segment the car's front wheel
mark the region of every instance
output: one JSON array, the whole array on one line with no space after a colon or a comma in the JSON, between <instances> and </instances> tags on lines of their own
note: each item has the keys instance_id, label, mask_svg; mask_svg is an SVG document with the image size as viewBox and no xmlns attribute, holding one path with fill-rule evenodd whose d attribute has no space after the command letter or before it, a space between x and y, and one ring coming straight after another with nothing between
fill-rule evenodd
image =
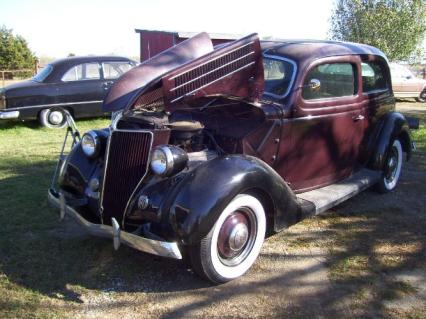
<instances>
[{"instance_id":1,"label":"car's front wheel","mask_svg":"<svg viewBox=\"0 0 426 319\"><path fill-rule=\"evenodd\" d=\"M62 128L66 126L67 124L66 116L63 110L55 108L51 108L53 109L45 109L40 112L39 116L39 120L40 124L44 127L53 128Z\"/></svg>"},{"instance_id":2,"label":"car's front wheel","mask_svg":"<svg viewBox=\"0 0 426 319\"><path fill-rule=\"evenodd\" d=\"M260 252L265 237L266 225L265 211L263 205L256 197L246 194L240 194L233 199L222 212L211 231L202 240L199 244L190 248L190 255L192 264L195 271L200 275L215 283L223 283L232 280L241 276L252 266Z\"/></svg>"},{"instance_id":3,"label":"car's front wheel","mask_svg":"<svg viewBox=\"0 0 426 319\"><path fill-rule=\"evenodd\" d=\"M395 139L392 144L388 152L382 175L377 185L378 192L385 193L392 191L396 187L400 177L402 168L402 157L403 159L402 150L402 146L399 140Z\"/></svg>"}]
</instances>

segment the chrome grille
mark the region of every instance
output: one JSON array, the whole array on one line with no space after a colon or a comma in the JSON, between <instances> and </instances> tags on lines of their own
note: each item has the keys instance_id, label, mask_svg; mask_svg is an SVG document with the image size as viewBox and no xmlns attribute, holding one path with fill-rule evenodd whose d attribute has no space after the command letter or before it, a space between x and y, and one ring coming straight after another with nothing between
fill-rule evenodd
<instances>
[{"instance_id":1,"label":"chrome grille","mask_svg":"<svg viewBox=\"0 0 426 319\"><path fill-rule=\"evenodd\" d=\"M152 133L150 132L116 130L111 133L108 145L106 166L101 200L103 221L106 223L111 223L111 217L115 217L117 220L121 221L125 209L128 201L137 185L147 172L148 167L149 155L152 144Z\"/></svg>"}]
</instances>

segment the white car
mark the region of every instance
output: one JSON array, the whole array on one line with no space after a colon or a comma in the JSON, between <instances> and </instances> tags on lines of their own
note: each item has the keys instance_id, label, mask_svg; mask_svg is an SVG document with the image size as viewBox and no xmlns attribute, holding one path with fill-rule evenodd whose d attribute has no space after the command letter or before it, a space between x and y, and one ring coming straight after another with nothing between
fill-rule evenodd
<instances>
[{"instance_id":1,"label":"white car","mask_svg":"<svg viewBox=\"0 0 426 319\"><path fill-rule=\"evenodd\" d=\"M392 87L394 94L395 98L416 98L417 101L422 102L426 102L426 80L418 78L406 67L402 65L395 63L390 63L391 76L392 80Z\"/></svg>"}]
</instances>

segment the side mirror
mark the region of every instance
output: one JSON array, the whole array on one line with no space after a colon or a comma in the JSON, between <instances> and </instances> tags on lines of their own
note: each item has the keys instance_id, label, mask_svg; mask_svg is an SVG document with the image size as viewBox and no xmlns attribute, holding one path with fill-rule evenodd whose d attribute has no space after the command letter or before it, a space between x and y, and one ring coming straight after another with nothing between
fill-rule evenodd
<instances>
[{"instance_id":1,"label":"side mirror","mask_svg":"<svg viewBox=\"0 0 426 319\"><path fill-rule=\"evenodd\" d=\"M310 80L308 85L307 85L311 90L312 91L316 91L320 89L321 85L321 84L320 80L314 78Z\"/></svg>"}]
</instances>

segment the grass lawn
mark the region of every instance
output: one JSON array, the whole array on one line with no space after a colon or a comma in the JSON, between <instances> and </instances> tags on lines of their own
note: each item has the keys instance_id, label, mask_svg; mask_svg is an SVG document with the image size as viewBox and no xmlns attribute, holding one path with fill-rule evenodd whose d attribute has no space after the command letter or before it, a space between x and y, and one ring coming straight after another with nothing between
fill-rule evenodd
<instances>
[{"instance_id":1,"label":"grass lawn","mask_svg":"<svg viewBox=\"0 0 426 319\"><path fill-rule=\"evenodd\" d=\"M188 291L193 293L195 299L202 297L197 288L200 283L195 276L186 274L186 266L176 262L136 253L125 246L115 253L112 248L112 241L85 236L71 222L59 223L57 212L48 206L46 196L65 131L39 128L36 123L0 123L0 318L13 318L102 317L131 316L136 298L148 316L161 314L160 306L165 297L178 301ZM425 198L426 136L425 118L422 118L421 129L413 132L419 151L414 157L405 179L395 193L380 197L366 192L337 208L327 215L305 221L297 226L306 231L294 238L284 233L274 240L282 240L289 251L316 247L326 249L328 275L333 292L344 307L340 308L324 297L322 307L338 317L363 316L368 317L425 318L423 305L412 307L399 306L387 308L383 304L415 297L420 290L403 276L407 271L425 272L426 213L424 209ZM108 126L109 119L77 121L80 131ZM214 304L193 303L204 308L202 316L219 316ZM208 287L202 290L206 297L228 286L222 288ZM229 307L228 315L238 314L236 307L225 303L219 307ZM87 302L97 309L95 315L88 313ZM259 303L259 312L250 316L268 315ZM309 316L316 317L316 309L307 309ZM114 312L122 308L129 312ZM281 307L289 306L286 300Z\"/></svg>"}]
</instances>

